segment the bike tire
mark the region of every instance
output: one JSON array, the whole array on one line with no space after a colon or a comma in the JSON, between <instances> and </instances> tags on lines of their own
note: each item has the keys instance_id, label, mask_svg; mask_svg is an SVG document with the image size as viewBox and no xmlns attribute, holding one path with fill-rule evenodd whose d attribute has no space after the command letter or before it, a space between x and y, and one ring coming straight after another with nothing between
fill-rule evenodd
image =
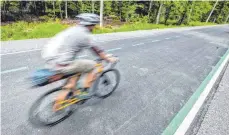
<instances>
[{"instance_id":1,"label":"bike tire","mask_svg":"<svg viewBox=\"0 0 229 135\"><path fill-rule=\"evenodd\" d=\"M52 122L46 122L41 119L41 118L36 115L33 115L35 110L41 105L43 99L47 96L55 92L62 90L60 86L59 88L56 88L49 91L44 94L37 99L32 105L29 111L29 119L30 123L36 126L53 126L61 122L70 116L73 112L73 108L71 108L67 110L63 109L68 112L65 112L64 116L57 120Z\"/></svg>"},{"instance_id":2,"label":"bike tire","mask_svg":"<svg viewBox=\"0 0 229 135\"><path fill-rule=\"evenodd\" d=\"M99 97L100 98L105 98L109 96L115 91L118 86L120 82L120 74L118 70L116 69L109 69L101 73L101 75L97 78L99 79L96 79L94 86L93 91L95 91L95 96ZM104 95L98 92L98 88L99 82L101 78L102 77L108 73L109 72L114 72L114 73L116 77L115 82L116 80L116 83L114 87L112 88L110 92Z\"/></svg>"}]
</instances>

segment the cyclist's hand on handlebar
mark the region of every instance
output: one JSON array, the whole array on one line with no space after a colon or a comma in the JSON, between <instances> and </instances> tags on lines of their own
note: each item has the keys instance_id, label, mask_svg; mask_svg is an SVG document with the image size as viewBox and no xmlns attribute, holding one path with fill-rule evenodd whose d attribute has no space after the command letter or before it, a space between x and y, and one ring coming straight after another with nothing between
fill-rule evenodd
<instances>
[{"instance_id":1,"label":"cyclist's hand on handlebar","mask_svg":"<svg viewBox=\"0 0 229 135\"><path fill-rule=\"evenodd\" d=\"M117 61L119 59L115 57L109 57L108 60L109 62L113 63Z\"/></svg>"},{"instance_id":2,"label":"cyclist's hand on handlebar","mask_svg":"<svg viewBox=\"0 0 229 135\"><path fill-rule=\"evenodd\" d=\"M106 54L107 61L113 63L117 61L118 59L119 58L115 57L111 54Z\"/></svg>"},{"instance_id":3,"label":"cyclist's hand on handlebar","mask_svg":"<svg viewBox=\"0 0 229 135\"><path fill-rule=\"evenodd\" d=\"M100 57L104 60L111 63L114 63L118 60L115 56L114 58L112 54L110 54L100 53Z\"/></svg>"}]
</instances>

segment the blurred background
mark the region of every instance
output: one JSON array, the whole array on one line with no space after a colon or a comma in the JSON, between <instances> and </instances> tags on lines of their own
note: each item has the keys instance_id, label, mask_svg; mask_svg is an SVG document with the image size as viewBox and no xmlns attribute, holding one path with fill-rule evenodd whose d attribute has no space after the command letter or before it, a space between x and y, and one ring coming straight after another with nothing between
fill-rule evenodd
<instances>
[{"instance_id":1,"label":"blurred background","mask_svg":"<svg viewBox=\"0 0 229 135\"><path fill-rule=\"evenodd\" d=\"M171 27L191 26L219 24L228 22L229 14L229 1L157 1L119 1L115 0L111 1L102 1L104 0L96 1L93 0L83 1L13 1L1 0L1 29L2 31L1 40L9 40L50 37L73 24L75 21L73 20L74 16L80 13L89 12L100 14L103 20L100 25L93 33L102 33L148 29Z\"/></svg>"}]
</instances>

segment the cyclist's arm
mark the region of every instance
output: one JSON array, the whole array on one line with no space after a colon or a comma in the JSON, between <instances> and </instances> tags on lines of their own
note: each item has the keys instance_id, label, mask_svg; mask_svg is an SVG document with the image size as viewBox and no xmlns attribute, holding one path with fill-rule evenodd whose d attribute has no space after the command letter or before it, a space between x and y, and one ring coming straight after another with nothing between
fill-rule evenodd
<instances>
[{"instance_id":1,"label":"cyclist's arm","mask_svg":"<svg viewBox=\"0 0 229 135\"><path fill-rule=\"evenodd\" d=\"M94 52L101 58L109 62L110 62L114 61L112 59L107 57L107 56L102 49L96 46L91 46L91 48L93 51Z\"/></svg>"}]
</instances>

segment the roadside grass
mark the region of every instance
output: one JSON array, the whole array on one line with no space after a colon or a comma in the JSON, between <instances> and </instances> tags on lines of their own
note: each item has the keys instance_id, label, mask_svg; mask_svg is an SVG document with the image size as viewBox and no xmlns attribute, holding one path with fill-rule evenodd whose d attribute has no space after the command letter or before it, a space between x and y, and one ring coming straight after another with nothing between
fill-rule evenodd
<instances>
[{"instance_id":1,"label":"roadside grass","mask_svg":"<svg viewBox=\"0 0 229 135\"><path fill-rule=\"evenodd\" d=\"M167 28L176 27L178 26L171 25L165 26L167 25L160 24L156 25L158 24L141 23L135 23L131 24L125 24L119 27L114 28L109 26L110 27L106 27L106 26L102 28L99 28L99 27L95 29L96 30L92 33L99 34L104 33L119 32L131 31L142 30L158 29Z\"/></svg>"},{"instance_id":2,"label":"roadside grass","mask_svg":"<svg viewBox=\"0 0 229 135\"><path fill-rule=\"evenodd\" d=\"M58 21L38 22L34 22L30 23L22 21L10 24L3 26L1 26L1 41L14 40L26 39L39 38L46 38L54 36L54 35L63 30L71 26L69 25L60 23L60 21L56 20ZM177 27L194 26L215 25L215 23L194 22L191 22L187 25L179 25L181 26L174 25L154 24L137 22L136 23L128 24L124 24L118 27L116 27L109 25L106 26L101 28L100 27L96 27L96 29L92 32L95 34L107 33L116 32L123 32L127 31L144 30L157 29L170 28Z\"/></svg>"},{"instance_id":3,"label":"roadside grass","mask_svg":"<svg viewBox=\"0 0 229 135\"><path fill-rule=\"evenodd\" d=\"M18 23L8 24L10 25L1 26L1 39L2 41L9 40L29 39L36 38L45 38L54 36L57 33L63 30L68 27L68 25L64 25L59 23L60 22L50 22L34 23L20 22L16 22Z\"/></svg>"}]
</instances>

